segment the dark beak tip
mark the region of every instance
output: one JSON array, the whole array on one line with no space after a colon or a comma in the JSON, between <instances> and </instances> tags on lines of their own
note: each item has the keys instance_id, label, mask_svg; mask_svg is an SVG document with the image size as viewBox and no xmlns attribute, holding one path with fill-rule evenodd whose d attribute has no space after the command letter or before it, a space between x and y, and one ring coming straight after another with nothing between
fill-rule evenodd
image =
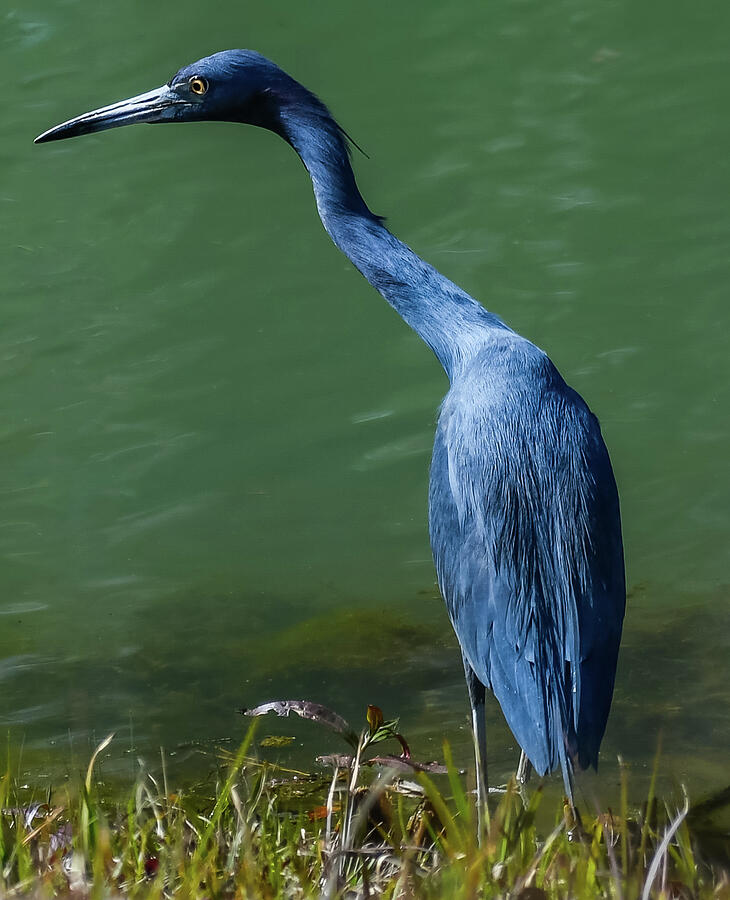
<instances>
[{"instance_id":1,"label":"dark beak tip","mask_svg":"<svg viewBox=\"0 0 730 900\"><path fill-rule=\"evenodd\" d=\"M56 132L57 132L57 128L52 128L40 134L34 138L34 144L40 144L50 142L58 139Z\"/></svg>"},{"instance_id":2,"label":"dark beak tip","mask_svg":"<svg viewBox=\"0 0 730 900\"><path fill-rule=\"evenodd\" d=\"M73 120L72 121L55 126L37 136L34 140L34 144L40 144L59 141L80 135L86 134L88 131Z\"/></svg>"}]
</instances>

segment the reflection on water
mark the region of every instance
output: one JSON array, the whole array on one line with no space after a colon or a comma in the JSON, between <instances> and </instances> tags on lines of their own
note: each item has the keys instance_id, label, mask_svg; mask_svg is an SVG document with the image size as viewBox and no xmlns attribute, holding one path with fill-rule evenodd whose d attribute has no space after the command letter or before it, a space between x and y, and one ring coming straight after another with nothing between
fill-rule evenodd
<instances>
[{"instance_id":1,"label":"reflection on water","mask_svg":"<svg viewBox=\"0 0 730 900\"><path fill-rule=\"evenodd\" d=\"M359 721L368 702L398 716L416 752L433 759L446 735L464 762L470 755L460 660L435 587L426 529L426 479L435 414L447 384L434 359L331 246L315 216L310 186L288 147L260 130L218 125L172 129L131 129L36 149L29 142L37 132L68 116L161 83L184 62L232 43L257 46L321 93L371 157L355 159L364 194L402 238L549 353L599 415L618 472L631 596L614 708L604 746L603 784L615 783L617 753L645 772L661 732L675 772L695 786L721 783L730 735L727 557L729 531L727 298L730 182L724 40L719 2L654 14L627 2L588 9L572 0L546 6L527 2L486 9L415 7L360 13L288 6L278 14L225 3L204 23L192 3L164 3L147 12L144 35L130 9L79 2L60 8L43 0L32 15L19 9L0 14L6 67L23 74L5 115L0 390L0 725L47 771L75 765L111 729L123 760L166 746L181 764L200 764L199 750L243 733L234 709L277 696L312 697ZM514 764L516 749L497 711L489 711L493 771L505 774ZM296 731L303 762L324 748L304 723L266 726Z\"/></svg>"}]
</instances>

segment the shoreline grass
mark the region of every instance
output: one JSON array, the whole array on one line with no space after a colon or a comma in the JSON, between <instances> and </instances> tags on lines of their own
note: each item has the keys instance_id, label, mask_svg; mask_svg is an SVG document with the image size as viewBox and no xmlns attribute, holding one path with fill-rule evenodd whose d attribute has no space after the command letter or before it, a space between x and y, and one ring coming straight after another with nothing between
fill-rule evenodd
<instances>
[{"instance_id":1,"label":"shoreline grass","mask_svg":"<svg viewBox=\"0 0 730 900\"><path fill-rule=\"evenodd\" d=\"M513 780L495 801L479 841L473 800L445 745L445 767L422 766L412 760L395 722L383 722L379 709L370 708L367 726L359 736L350 730L351 754L322 757L326 767L309 775L293 774L256 758L252 751L256 723L211 781L171 791L164 768L161 780L144 771L123 798L107 796L94 781L94 764L112 736L98 747L77 787L21 806L18 785L8 770L0 782L0 897L259 898L443 898L512 897L528 900L547 898L730 898L730 831L712 825L713 815L730 810L730 787L692 808L685 796L677 802L659 800L654 794L654 779L643 803L636 810L629 805L628 776L624 771L621 810L582 810L582 826L573 819L567 806L545 811L541 786L521 791ZM371 757L372 745L392 737L399 740L402 755Z\"/></svg>"}]
</instances>

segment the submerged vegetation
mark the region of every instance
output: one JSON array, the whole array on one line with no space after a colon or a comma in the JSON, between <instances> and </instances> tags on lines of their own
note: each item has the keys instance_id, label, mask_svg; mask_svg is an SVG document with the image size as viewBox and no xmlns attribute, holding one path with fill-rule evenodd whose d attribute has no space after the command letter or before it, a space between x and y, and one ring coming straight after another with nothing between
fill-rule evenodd
<instances>
[{"instance_id":1,"label":"submerged vegetation","mask_svg":"<svg viewBox=\"0 0 730 900\"><path fill-rule=\"evenodd\" d=\"M111 736L97 748L76 791L20 803L18 786L9 769L0 782L0 897L261 898L448 898L509 897L534 900L551 897L672 898L730 898L730 832L713 825L713 817L730 809L730 787L691 809L686 796L675 803L655 797L655 779L639 808L630 806L627 777L623 778L620 810L587 811L579 823L565 804L551 813L543 809L542 787L522 789L512 780L493 800L491 813L479 836L473 800L444 746L444 764L415 762L395 720L386 723L378 707L368 707L366 726L359 735L335 712L304 701L277 701L247 712L251 715L296 713L333 729L349 744L349 753L319 757L317 775L283 769L255 757L253 725L236 754L226 754L214 779L186 790L171 790L164 768L160 778L144 771L125 798L105 796L94 777L95 762L111 741ZM398 755L375 755L374 746L388 740L396 745Z\"/></svg>"}]
</instances>

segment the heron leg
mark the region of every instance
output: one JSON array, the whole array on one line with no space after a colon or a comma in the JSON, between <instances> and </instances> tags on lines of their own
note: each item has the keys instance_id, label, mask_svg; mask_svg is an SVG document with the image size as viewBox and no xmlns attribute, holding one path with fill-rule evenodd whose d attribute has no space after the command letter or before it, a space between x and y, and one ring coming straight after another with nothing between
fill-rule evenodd
<instances>
[{"instance_id":1,"label":"heron leg","mask_svg":"<svg viewBox=\"0 0 730 900\"><path fill-rule=\"evenodd\" d=\"M527 783L531 776L533 769L531 762L522 749L515 777L517 791L522 801L524 807L527 808L529 804L529 799L527 791Z\"/></svg>"},{"instance_id":2,"label":"heron leg","mask_svg":"<svg viewBox=\"0 0 730 900\"><path fill-rule=\"evenodd\" d=\"M530 761L522 749L516 775L517 784L523 785L527 784L531 776L533 769L532 765Z\"/></svg>"},{"instance_id":3,"label":"heron leg","mask_svg":"<svg viewBox=\"0 0 730 900\"><path fill-rule=\"evenodd\" d=\"M488 776L486 734L485 701L486 688L477 677L467 660L463 657L464 668L472 716L476 769L477 804L479 835L483 834L483 826L488 817Z\"/></svg>"},{"instance_id":4,"label":"heron leg","mask_svg":"<svg viewBox=\"0 0 730 900\"><path fill-rule=\"evenodd\" d=\"M574 794L574 772L572 760L566 753L561 760L561 765L565 792L566 808L566 822L568 830L568 836L570 840L580 839L581 840L585 839L585 833L583 829L581 815L575 803Z\"/></svg>"}]
</instances>

